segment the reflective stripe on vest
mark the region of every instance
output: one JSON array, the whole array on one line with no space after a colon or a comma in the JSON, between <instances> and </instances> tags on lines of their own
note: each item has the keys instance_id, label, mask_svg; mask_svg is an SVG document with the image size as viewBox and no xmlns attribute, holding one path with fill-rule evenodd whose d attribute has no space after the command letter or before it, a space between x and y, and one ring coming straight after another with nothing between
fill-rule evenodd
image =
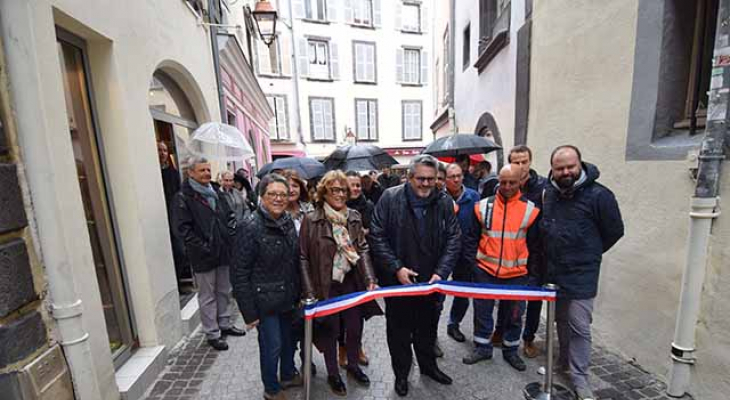
<instances>
[{"instance_id":1,"label":"reflective stripe on vest","mask_svg":"<svg viewBox=\"0 0 730 400\"><path fill-rule=\"evenodd\" d=\"M524 258L523 259L519 259L515 261L506 260L502 259L502 267L508 268L512 268L527 264L528 259ZM497 264L500 260L497 258L488 256L483 253L480 250L477 254L477 258L481 260Z\"/></svg>"}]
</instances>

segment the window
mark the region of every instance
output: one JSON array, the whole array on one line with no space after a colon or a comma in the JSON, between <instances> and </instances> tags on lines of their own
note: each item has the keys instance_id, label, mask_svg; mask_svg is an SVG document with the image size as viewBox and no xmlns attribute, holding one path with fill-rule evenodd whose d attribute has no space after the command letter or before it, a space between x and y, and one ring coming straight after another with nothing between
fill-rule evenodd
<instances>
[{"instance_id":1,"label":"window","mask_svg":"<svg viewBox=\"0 0 730 400\"><path fill-rule=\"evenodd\" d=\"M287 101L285 96L271 95L266 97L271 108L274 112L274 118L270 122L269 129L272 140L290 140L288 118Z\"/></svg>"},{"instance_id":2,"label":"window","mask_svg":"<svg viewBox=\"0 0 730 400\"><path fill-rule=\"evenodd\" d=\"M506 35L508 35L510 23L510 0L480 0L479 5L479 54L485 53L491 43L494 42L501 47L494 49L495 52L502 48L502 42L506 45Z\"/></svg>"},{"instance_id":3,"label":"window","mask_svg":"<svg viewBox=\"0 0 730 400\"><path fill-rule=\"evenodd\" d=\"M278 36L277 39L268 47L263 41L259 40L257 41L258 61L259 74L264 75L281 75L281 70L280 55L281 55Z\"/></svg>"},{"instance_id":4,"label":"window","mask_svg":"<svg viewBox=\"0 0 730 400\"><path fill-rule=\"evenodd\" d=\"M320 21L327 21L326 8L326 0L305 0L305 15L307 19L315 20Z\"/></svg>"},{"instance_id":5,"label":"window","mask_svg":"<svg viewBox=\"0 0 730 400\"><path fill-rule=\"evenodd\" d=\"M378 133L377 104L377 100L365 99L355 99L356 113L356 123L357 141L374 141L378 139Z\"/></svg>"},{"instance_id":6,"label":"window","mask_svg":"<svg viewBox=\"0 0 730 400\"><path fill-rule=\"evenodd\" d=\"M462 65L464 70L469 67L470 61L470 40L471 42L470 33L470 24L466 26L463 32L462 55Z\"/></svg>"},{"instance_id":7,"label":"window","mask_svg":"<svg viewBox=\"0 0 730 400\"><path fill-rule=\"evenodd\" d=\"M335 142L335 136L334 107L334 102L332 98L309 98L310 118L310 123L312 138L313 141L322 141Z\"/></svg>"},{"instance_id":8,"label":"window","mask_svg":"<svg viewBox=\"0 0 730 400\"><path fill-rule=\"evenodd\" d=\"M357 82L376 83L376 48L375 43L367 42L353 42L353 55L354 59L353 63L354 67L354 81Z\"/></svg>"},{"instance_id":9,"label":"window","mask_svg":"<svg viewBox=\"0 0 730 400\"><path fill-rule=\"evenodd\" d=\"M357 25L372 26L373 22L372 15L373 17L373 0L352 0L353 16L352 23Z\"/></svg>"},{"instance_id":10,"label":"window","mask_svg":"<svg viewBox=\"0 0 730 400\"><path fill-rule=\"evenodd\" d=\"M404 54L404 65L403 78L402 82L405 83L416 84L420 83L420 50L414 49L405 49Z\"/></svg>"},{"instance_id":11,"label":"window","mask_svg":"<svg viewBox=\"0 0 730 400\"><path fill-rule=\"evenodd\" d=\"M326 79L330 79L329 58L329 49L328 42L316 40L308 40L309 72L309 76L313 78Z\"/></svg>"},{"instance_id":12,"label":"window","mask_svg":"<svg viewBox=\"0 0 730 400\"><path fill-rule=\"evenodd\" d=\"M403 136L403 140L422 140L422 105L421 101L402 101L402 116Z\"/></svg>"},{"instance_id":13,"label":"window","mask_svg":"<svg viewBox=\"0 0 730 400\"><path fill-rule=\"evenodd\" d=\"M402 6L401 25L401 30L409 32L421 32L421 5L417 3L404 3Z\"/></svg>"}]
</instances>

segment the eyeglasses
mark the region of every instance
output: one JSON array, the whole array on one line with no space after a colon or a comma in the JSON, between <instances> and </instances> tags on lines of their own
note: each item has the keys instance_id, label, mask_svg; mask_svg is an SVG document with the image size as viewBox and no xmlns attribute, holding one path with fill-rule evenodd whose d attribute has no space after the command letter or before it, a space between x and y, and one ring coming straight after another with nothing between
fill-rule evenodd
<instances>
[{"instance_id":1,"label":"eyeglasses","mask_svg":"<svg viewBox=\"0 0 730 400\"><path fill-rule=\"evenodd\" d=\"M268 192L264 195L267 197L271 199L288 199L289 195L288 193L284 193L280 192L281 193L270 192Z\"/></svg>"},{"instance_id":2,"label":"eyeglasses","mask_svg":"<svg viewBox=\"0 0 730 400\"><path fill-rule=\"evenodd\" d=\"M346 194L347 190L346 188L338 187L329 187L328 190L330 194L336 195L340 194L338 195Z\"/></svg>"},{"instance_id":3,"label":"eyeglasses","mask_svg":"<svg viewBox=\"0 0 730 400\"><path fill-rule=\"evenodd\" d=\"M414 177L415 180L422 184L424 183L431 182L435 182L437 178L435 177Z\"/></svg>"}]
</instances>

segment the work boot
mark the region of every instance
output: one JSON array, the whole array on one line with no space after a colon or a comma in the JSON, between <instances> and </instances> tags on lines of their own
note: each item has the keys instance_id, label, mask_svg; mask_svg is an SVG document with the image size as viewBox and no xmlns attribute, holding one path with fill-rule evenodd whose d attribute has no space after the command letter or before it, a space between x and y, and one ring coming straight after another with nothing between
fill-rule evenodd
<instances>
[{"instance_id":1,"label":"work boot","mask_svg":"<svg viewBox=\"0 0 730 400\"><path fill-rule=\"evenodd\" d=\"M455 324L451 324L453 325L448 325L447 330L447 335L454 339L455 341L460 342L465 342L466 338L464 334L460 331L459 326Z\"/></svg>"},{"instance_id":2,"label":"work boot","mask_svg":"<svg viewBox=\"0 0 730 400\"><path fill-rule=\"evenodd\" d=\"M525 340L524 342L523 349L524 355L528 358L536 358L539 354L540 352L538 348L534 343L534 341L530 340Z\"/></svg>"},{"instance_id":3,"label":"work boot","mask_svg":"<svg viewBox=\"0 0 730 400\"><path fill-rule=\"evenodd\" d=\"M444 354L437 340L434 344L433 350L435 358L441 358L445 355Z\"/></svg>"},{"instance_id":4,"label":"work boot","mask_svg":"<svg viewBox=\"0 0 730 400\"><path fill-rule=\"evenodd\" d=\"M368 366L369 364L369 360L368 358L364 352L362 346L361 346L359 350L358 357L358 363L363 366Z\"/></svg>"},{"instance_id":5,"label":"work boot","mask_svg":"<svg viewBox=\"0 0 730 400\"><path fill-rule=\"evenodd\" d=\"M501 347L503 343L503 339L502 332L499 330L495 330L492 335L491 338L491 343L493 347Z\"/></svg>"},{"instance_id":6,"label":"work boot","mask_svg":"<svg viewBox=\"0 0 730 400\"><path fill-rule=\"evenodd\" d=\"M348 363L347 362L347 354L346 347L342 345L341 344L338 348L338 363L340 367L346 367Z\"/></svg>"},{"instance_id":7,"label":"work boot","mask_svg":"<svg viewBox=\"0 0 730 400\"><path fill-rule=\"evenodd\" d=\"M511 352L507 354L503 354L503 358L514 368L519 371L522 372L526 370L526 365L516 352Z\"/></svg>"},{"instance_id":8,"label":"work boot","mask_svg":"<svg viewBox=\"0 0 730 400\"><path fill-rule=\"evenodd\" d=\"M287 398L283 391L279 391L278 393L272 394L265 392L264 393L263 398L267 400L287 400Z\"/></svg>"},{"instance_id":9,"label":"work boot","mask_svg":"<svg viewBox=\"0 0 730 400\"><path fill-rule=\"evenodd\" d=\"M492 352L490 351L478 348L474 348L471 354L463 358L462 362L467 365L472 365L482 361L488 360L492 359Z\"/></svg>"}]
</instances>

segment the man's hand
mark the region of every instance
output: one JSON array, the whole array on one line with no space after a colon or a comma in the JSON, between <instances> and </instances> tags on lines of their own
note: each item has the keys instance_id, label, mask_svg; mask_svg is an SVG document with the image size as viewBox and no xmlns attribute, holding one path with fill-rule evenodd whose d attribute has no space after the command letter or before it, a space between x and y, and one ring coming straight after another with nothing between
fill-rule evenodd
<instances>
[{"instance_id":1,"label":"man's hand","mask_svg":"<svg viewBox=\"0 0 730 400\"><path fill-rule=\"evenodd\" d=\"M415 280L410 278L415 278L419 274L406 267L402 267L397 271L396 276L399 282L403 285L407 285L415 283Z\"/></svg>"},{"instance_id":2,"label":"man's hand","mask_svg":"<svg viewBox=\"0 0 730 400\"><path fill-rule=\"evenodd\" d=\"M258 319L251 323L246 325L246 330L249 331L253 329L259 325L260 321Z\"/></svg>"},{"instance_id":3,"label":"man's hand","mask_svg":"<svg viewBox=\"0 0 730 400\"><path fill-rule=\"evenodd\" d=\"M367 291L372 291L380 288L379 287L376 283L369 283L367 286Z\"/></svg>"},{"instance_id":4,"label":"man's hand","mask_svg":"<svg viewBox=\"0 0 730 400\"><path fill-rule=\"evenodd\" d=\"M433 274L428 283L431 284L442 280L442 278L437 274Z\"/></svg>"}]
</instances>

